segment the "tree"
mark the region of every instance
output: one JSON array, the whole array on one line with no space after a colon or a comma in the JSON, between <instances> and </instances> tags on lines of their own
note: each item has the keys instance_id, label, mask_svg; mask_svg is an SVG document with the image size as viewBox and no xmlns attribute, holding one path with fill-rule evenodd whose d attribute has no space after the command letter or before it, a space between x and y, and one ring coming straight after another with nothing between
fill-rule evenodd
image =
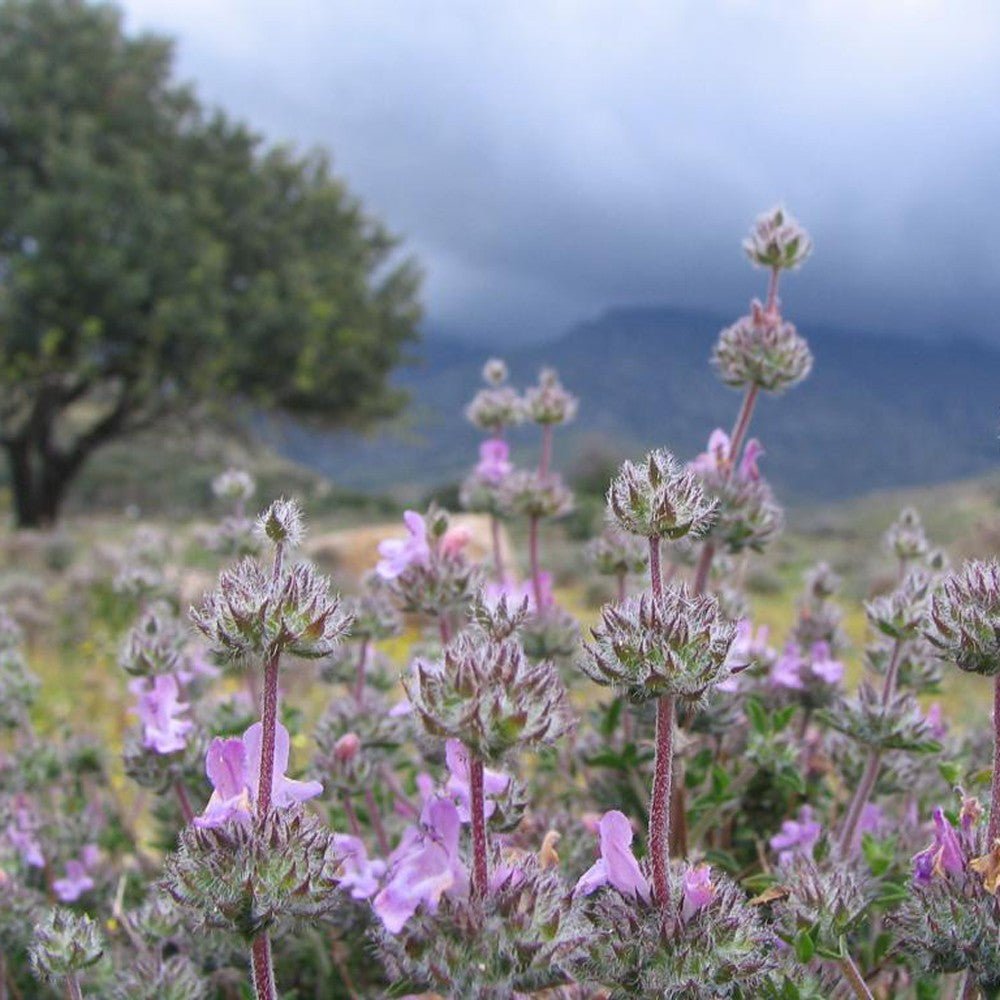
<instances>
[{"instance_id":1,"label":"tree","mask_svg":"<svg viewBox=\"0 0 1000 1000\"><path fill-rule=\"evenodd\" d=\"M8 456L18 524L29 526L53 523L70 482L99 446L201 401L248 403L342 423L362 423L397 412L404 398L387 384L387 374L402 360L419 318L417 269L411 260L396 260L397 242L333 176L325 154L272 146L219 111L204 110L192 90L172 81L172 45L160 36L125 36L118 8L66 0L0 0L0 442Z\"/></svg>"}]
</instances>

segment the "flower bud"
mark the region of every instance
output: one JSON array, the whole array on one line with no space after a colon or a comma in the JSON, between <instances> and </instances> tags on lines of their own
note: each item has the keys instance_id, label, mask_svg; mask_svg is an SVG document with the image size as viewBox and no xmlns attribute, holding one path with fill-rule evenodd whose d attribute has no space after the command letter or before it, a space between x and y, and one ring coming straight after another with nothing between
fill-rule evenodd
<instances>
[{"instance_id":1,"label":"flower bud","mask_svg":"<svg viewBox=\"0 0 1000 1000\"><path fill-rule=\"evenodd\" d=\"M230 468L217 476L212 482L212 491L218 499L244 505L254 495L256 488L256 483L250 474L242 470Z\"/></svg>"},{"instance_id":2,"label":"flower bud","mask_svg":"<svg viewBox=\"0 0 1000 1000\"><path fill-rule=\"evenodd\" d=\"M260 537L266 538L276 545L285 545L290 548L298 547L304 535L303 516L299 502L282 498L273 502L258 518L256 530Z\"/></svg>"},{"instance_id":3,"label":"flower bud","mask_svg":"<svg viewBox=\"0 0 1000 1000\"><path fill-rule=\"evenodd\" d=\"M743 317L731 326L721 331L713 352L712 362L724 384L737 388L755 386L768 392L779 393L795 385L807 377L812 368L813 358L807 343L797 332L794 325L766 312L758 301L752 302L751 315Z\"/></svg>"},{"instance_id":4,"label":"flower bud","mask_svg":"<svg viewBox=\"0 0 1000 1000\"><path fill-rule=\"evenodd\" d=\"M608 525L601 535L588 543L585 554L588 561L597 573L608 576L623 576L630 573L637 574L644 572L648 564L648 547L633 535L626 534L614 526Z\"/></svg>"},{"instance_id":5,"label":"flower bud","mask_svg":"<svg viewBox=\"0 0 1000 1000\"><path fill-rule=\"evenodd\" d=\"M743 242L743 249L753 264L760 267L775 269L797 269L810 255L813 248L812 241L803 227L783 207L777 206L757 217L749 235Z\"/></svg>"},{"instance_id":6,"label":"flower bud","mask_svg":"<svg viewBox=\"0 0 1000 1000\"><path fill-rule=\"evenodd\" d=\"M404 686L415 711L432 735L460 740L473 753L486 762L495 762L512 748L553 742L569 728L570 718L566 692L554 668L549 663L531 664L517 643L511 640L496 642L466 631L445 648L442 660L434 663L417 660L410 676L404 680Z\"/></svg>"},{"instance_id":7,"label":"flower bud","mask_svg":"<svg viewBox=\"0 0 1000 1000\"><path fill-rule=\"evenodd\" d=\"M941 657L952 662L962 670L992 676L1000 675L1000 562L968 561L960 572L950 575L932 600L930 615L931 622L925 637L938 649Z\"/></svg>"},{"instance_id":8,"label":"flower bud","mask_svg":"<svg viewBox=\"0 0 1000 1000\"><path fill-rule=\"evenodd\" d=\"M467 419L478 428L494 434L501 432L504 428L522 423L526 415L523 401L516 391L509 386L500 384L480 390L466 408L465 414Z\"/></svg>"},{"instance_id":9,"label":"flower bud","mask_svg":"<svg viewBox=\"0 0 1000 1000\"><path fill-rule=\"evenodd\" d=\"M51 982L73 975L97 963L104 953L104 943L96 924L88 915L58 907L51 910L36 928L30 950L31 963L35 974L41 979Z\"/></svg>"},{"instance_id":10,"label":"flower bud","mask_svg":"<svg viewBox=\"0 0 1000 1000\"><path fill-rule=\"evenodd\" d=\"M659 599L649 592L616 606L607 605L603 608L601 624L593 630L594 642L586 646L587 658L580 664L585 673L597 683L614 687L633 701L639 702L669 694L683 700L698 702L706 691L728 676L727 658L736 632L735 624L722 619L716 599L708 595L690 596L685 586L667 588Z\"/></svg>"},{"instance_id":11,"label":"flower bud","mask_svg":"<svg viewBox=\"0 0 1000 1000\"><path fill-rule=\"evenodd\" d=\"M179 849L165 860L163 884L169 894L183 910L193 928L218 928L235 932L248 941L280 922L289 924L317 920L342 905L342 898L336 891L340 864L330 831L315 817L297 808L270 811L263 824L230 824L218 827L190 826L181 833Z\"/></svg>"},{"instance_id":12,"label":"flower bud","mask_svg":"<svg viewBox=\"0 0 1000 1000\"><path fill-rule=\"evenodd\" d=\"M494 386L498 386L507 381L508 375L508 369L506 364L502 359L494 358L490 358L485 364L482 371L483 380L489 385Z\"/></svg>"},{"instance_id":13,"label":"flower bud","mask_svg":"<svg viewBox=\"0 0 1000 1000\"><path fill-rule=\"evenodd\" d=\"M886 547L896 558L904 562L922 558L930 552L930 546L919 515L915 509L907 507L900 512L899 516L886 533L884 539Z\"/></svg>"},{"instance_id":14,"label":"flower bud","mask_svg":"<svg viewBox=\"0 0 1000 1000\"><path fill-rule=\"evenodd\" d=\"M717 503L706 496L697 476L678 464L671 453L665 450L657 450L649 453L639 466L626 461L610 484L607 500L611 513L624 531L649 538L666 538L674 540L689 534L699 536L709 529L717 513Z\"/></svg>"},{"instance_id":15,"label":"flower bud","mask_svg":"<svg viewBox=\"0 0 1000 1000\"><path fill-rule=\"evenodd\" d=\"M578 400L561 385L557 374L554 370L546 368L540 372L537 386L528 389L525 395L525 408L530 419L539 424L557 425L571 421L575 417L578 407Z\"/></svg>"},{"instance_id":16,"label":"flower bud","mask_svg":"<svg viewBox=\"0 0 1000 1000\"><path fill-rule=\"evenodd\" d=\"M498 496L501 509L510 516L545 518L560 518L573 510L573 496L559 475L552 473L541 475L535 470L515 470L499 485Z\"/></svg>"},{"instance_id":17,"label":"flower bud","mask_svg":"<svg viewBox=\"0 0 1000 1000\"><path fill-rule=\"evenodd\" d=\"M361 747L361 743L360 739L356 733L350 732L340 737L334 745L333 752L335 758L339 761L345 763L352 761L359 754Z\"/></svg>"}]
</instances>

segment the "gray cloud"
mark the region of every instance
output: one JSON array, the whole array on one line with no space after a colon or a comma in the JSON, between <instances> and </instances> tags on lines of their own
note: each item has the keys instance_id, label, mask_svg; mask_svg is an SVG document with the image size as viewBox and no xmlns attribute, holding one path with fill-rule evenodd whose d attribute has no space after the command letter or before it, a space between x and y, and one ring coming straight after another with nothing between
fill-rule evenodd
<instances>
[{"instance_id":1,"label":"gray cloud","mask_svg":"<svg viewBox=\"0 0 1000 1000\"><path fill-rule=\"evenodd\" d=\"M990 2L911 0L744 0L501 3L417 0L126 0L130 25L177 35L180 71L209 99L250 120L272 138L328 146L350 186L399 233L426 265L429 326L465 334L518 339L546 336L611 304L663 301L735 312L760 285L739 256L739 239L755 213L781 198L809 227L818 246L814 261L788 284L786 298L795 316L874 329L964 332L1000 339L992 321L1000 308L1000 202L996 169L1000 159L1000 8Z\"/></svg>"}]
</instances>

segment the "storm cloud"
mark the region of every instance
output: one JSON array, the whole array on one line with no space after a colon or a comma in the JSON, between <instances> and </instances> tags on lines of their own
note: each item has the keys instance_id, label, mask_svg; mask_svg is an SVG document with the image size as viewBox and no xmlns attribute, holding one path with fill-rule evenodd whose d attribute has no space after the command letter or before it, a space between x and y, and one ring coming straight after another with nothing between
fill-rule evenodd
<instances>
[{"instance_id":1,"label":"storm cloud","mask_svg":"<svg viewBox=\"0 0 1000 1000\"><path fill-rule=\"evenodd\" d=\"M866 330L975 335L1000 342L994 317L1000 312L1000 6L991 2L897 0L625 2L437 2L425 0L126 0L129 27L165 32L178 38L179 76L195 82L202 96L249 120L271 139L330 148L337 171L425 266L428 330L513 341L547 338L613 304L667 303L736 313L762 283L741 258L739 240L755 214L780 199L809 227L817 247L813 262L787 285L786 299L796 318Z\"/></svg>"}]
</instances>

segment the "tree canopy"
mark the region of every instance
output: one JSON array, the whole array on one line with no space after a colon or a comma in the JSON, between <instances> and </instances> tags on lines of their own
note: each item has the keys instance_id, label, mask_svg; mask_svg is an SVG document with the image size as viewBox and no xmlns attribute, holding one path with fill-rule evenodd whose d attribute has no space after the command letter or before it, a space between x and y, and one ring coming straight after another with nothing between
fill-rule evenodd
<instances>
[{"instance_id":1,"label":"tree canopy","mask_svg":"<svg viewBox=\"0 0 1000 1000\"><path fill-rule=\"evenodd\" d=\"M117 7L65 0L0 0L0 440L9 457L19 523L52 522L68 484L95 447L199 400L238 400L340 423L362 423L397 412L404 399L387 384L387 374L402 360L419 318L419 273L411 259L398 260L398 243L332 173L327 155L267 144L247 126L201 104L193 90L174 81L172 42L152 35L127 36Z\"/></svg>"}]
</instances>

